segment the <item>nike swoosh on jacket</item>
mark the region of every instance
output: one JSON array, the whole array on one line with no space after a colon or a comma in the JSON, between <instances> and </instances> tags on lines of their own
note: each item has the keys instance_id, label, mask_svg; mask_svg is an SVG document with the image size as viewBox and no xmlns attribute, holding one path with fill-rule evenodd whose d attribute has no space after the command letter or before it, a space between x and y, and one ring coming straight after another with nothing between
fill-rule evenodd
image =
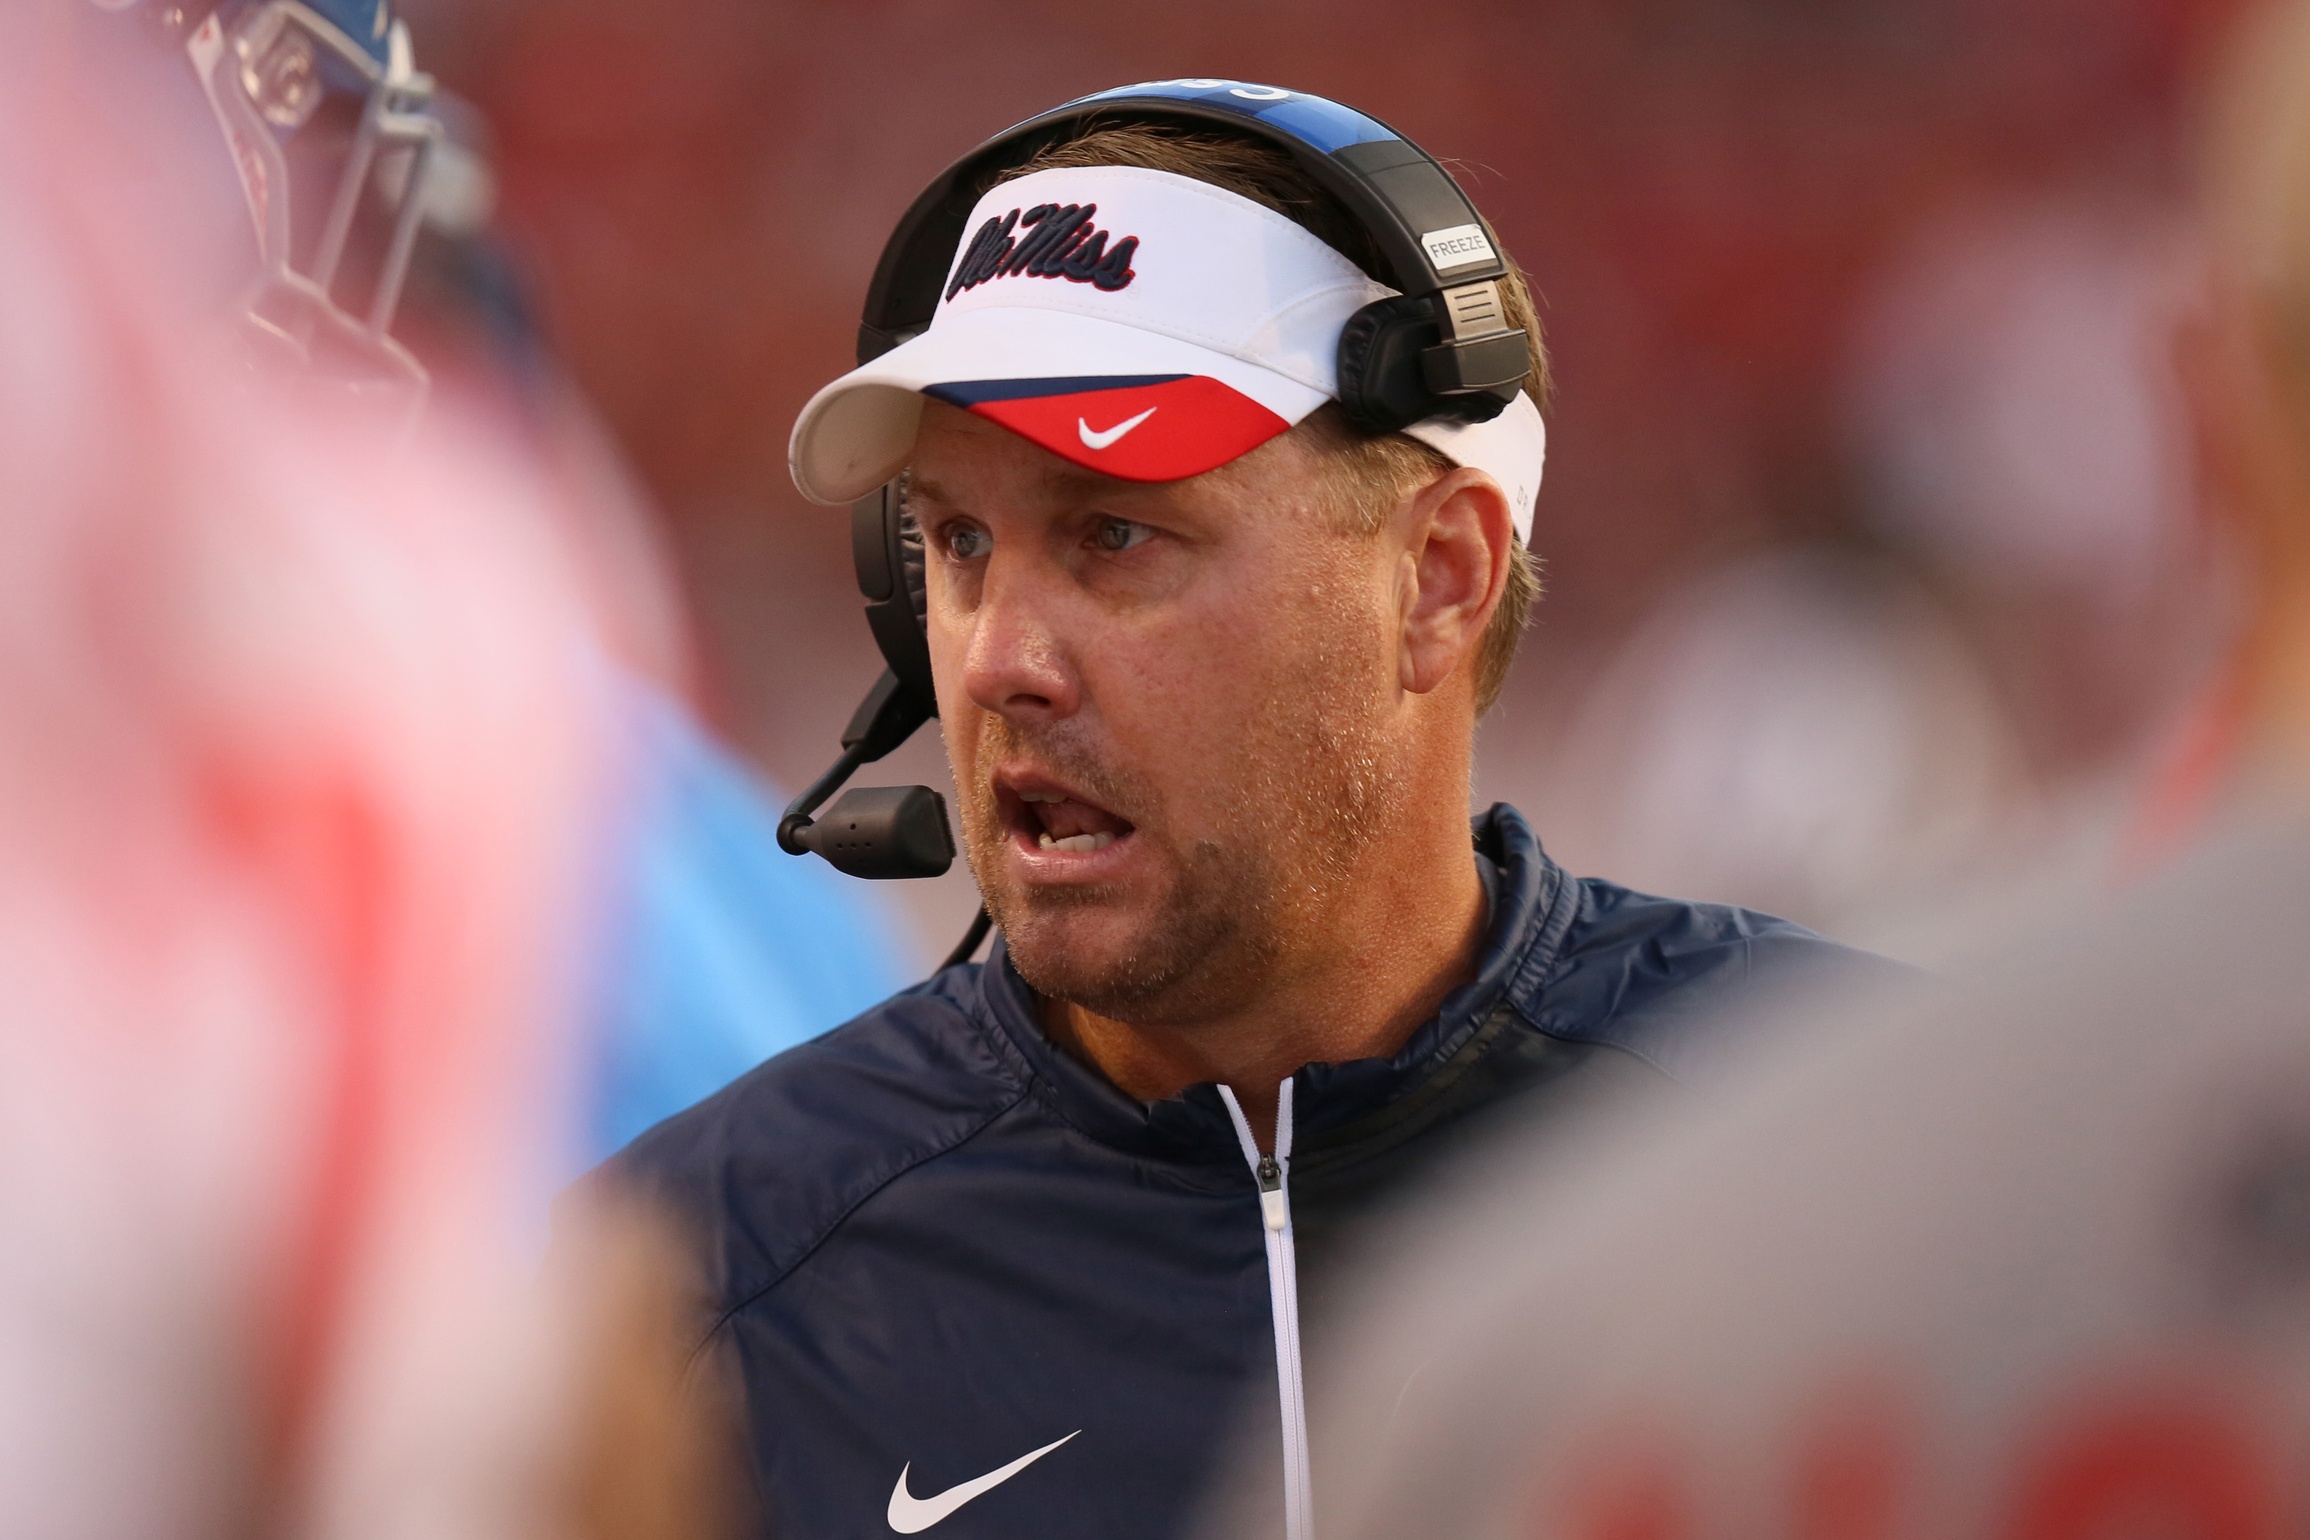
<instances>
[{"instance_id":1,"label":"nike swoosh on jacket","mask_svg":"<svg viewBox=\"0 0 2310 1540\"><path fill-rule=\"evenodd\" d=\"M890 1535L894 1481L941 1493L978 1479L1071 1428L1080 1434L939 1519L937 1540L1175 1540L1236 1440L1278 1437L1280 1313L1271 1311L1272 1233L1227 1106L1211 1085L1153 1104L1138 1103L1042 1038L1032 995L998 947L988 963L949 969L819 1039L787 1052L639 1138L608 1169L676 1207L702 1241L698 1341L733 1353L746 1387L748 1443L764 1505L784 1535ZM1475 855L1493 903L1477 973L1392 1059L1306 1066L1293 1078L1296 1130L1288 1193L1302 1313L1320 1318L1341 1262L1377 1215L1499 1118L1554 1116L1617 1087L1691 1078L1726 1044L1717 1023L1736 999L1798 981L1893 975L1895 967L1747 910L1663 900L1563 872L1504 804L1476 821ZM1320 1447L1310 1483L1319 1528L1324 1488Z\"/></svg>"},{"instance_id":2,"label":"nike swoosh on jacket","mask_svg":"<svg viewBox=\"0 0 2310 1540\"><path fill-rule=\"evenodd\" d=\"M938 1524L968 1503L987 1493L1078 1435L1078 1430L1028 1453L989 1473L956 1485L927 1498L914 1498L907 1484L912 1465L902 1468L886 1508L886 1519L891 1530L900 1534L915 1534Z\"/></svg>"}]
</instances>

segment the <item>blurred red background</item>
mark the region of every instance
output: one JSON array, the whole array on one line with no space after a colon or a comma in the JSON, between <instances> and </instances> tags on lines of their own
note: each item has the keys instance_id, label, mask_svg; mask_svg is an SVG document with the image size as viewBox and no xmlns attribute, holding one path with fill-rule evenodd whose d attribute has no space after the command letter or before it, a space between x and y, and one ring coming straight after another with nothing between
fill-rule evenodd
<instances>
[{"instance_id":1,"label":"blurred red background","mask_svg":"<svg viewBox=\"0 0 2310 1540\"><path fill-rule=\"evenodd\" d=\"M1154 6L1023 3L523 0L413 7L422 57L491 124L503 232L538 298L547 333L655 497L692 602L704 706L782 786L814 775L878 662L856 612L843 518L801 502L784 473L785 432L806 395L850 364L856 309L886 231L924 181L980 138L1059 100L1128 81L1202 74L1261 80L1338 97L1379 115L1455 165L1539 288L1559 382L1536 532L1549 592L1484 748L1478 787L1534 806L1552 845L1612 861L1611 819L1558 764L1567 734L1596 732L1589 694L1647 618L1675 611L1689 581L1749 552L1804 548L1892 574L1955 643L2009 752L1993 779L2001 806L2081 781L2134 754L2197 682L2207 625L2201 579L2162 581L2156 563L2192 550L2186 496L2164 494L2150 513L2174 527L2121 594L2104 573L1966 559L1887 513L1885 455L1855 413L1886 276L1945 229L2016 229L2014 211L2051 210L2088 234L2086 254L2159 246L2186 191L2188 84L2229 0L1627 0L1411 7L1365 0L1197 0ZM1780 894L1702 893L1835 909L1835 895ZM2085 427L2083 459L2118 426Z\"/></svg>"}]
</instances>

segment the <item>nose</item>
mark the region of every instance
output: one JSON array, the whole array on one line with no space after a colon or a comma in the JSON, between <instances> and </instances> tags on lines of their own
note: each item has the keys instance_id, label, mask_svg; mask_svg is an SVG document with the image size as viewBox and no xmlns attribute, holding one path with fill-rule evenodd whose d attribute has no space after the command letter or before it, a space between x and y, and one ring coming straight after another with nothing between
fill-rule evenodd
<instances>
[{"instance_id":1,"label":"nose","mask_svg":"<svg viewBox=\"0 0 2310 1540\"><path fill-rule=\"evenodd\" d=\"M978 605L972 614L963 662L963 687L973 704L1021 725L1059 720L1073 715L1081 703L1080 679L1069 652L1056 635L1053 597L1028 575L1010 567L998 557L989 563Z\"/></svg>"}]
</instances>

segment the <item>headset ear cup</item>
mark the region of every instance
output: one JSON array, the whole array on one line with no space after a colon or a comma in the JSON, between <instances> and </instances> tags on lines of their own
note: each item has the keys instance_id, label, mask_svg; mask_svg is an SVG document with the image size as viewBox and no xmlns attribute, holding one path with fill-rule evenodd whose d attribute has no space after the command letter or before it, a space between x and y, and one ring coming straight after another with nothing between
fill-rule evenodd
<instances>
[{"instance_id":1,"label":"headset ear cup","mask_svg":"<svg viewBox=\"0 0 2310 1540\"><path fill-rule=\"evenodd\" d=\"M892 501L897 525L894 541L898 552L901 579L917 629L926 632L927 603L926 576L927 554L923 536L913 516L905 510L902 498L893 497Z\"/></svg>"},{"instance_id":2,"label":"headset ear cup","mask_svg":"<svg viewBox=\"0 0 2310 1540\"><path fill-rule=\"evenodd\" d=\"M853 506L853 554L870 628L889 668L927 716L937 715L925 627L926 602L924 544L912 518L905 513L900 483L894 482Z\"/></svg>"},{"instance_id":3,"label":"headset ear cup","mask_svg":"<svg viewBox=\"0 0 2310 1540\"><path fill-rule=\"evenodd\" d=\"M1396 295L1367 305L1351 316L1341 334L1337 358L1340 405L1353 423L1373 433L1393 432L1449 410L1449 406L1430 390L1423 375L1422 352L1440 339L1426 300Z\"/></svg>"}]
</instances>

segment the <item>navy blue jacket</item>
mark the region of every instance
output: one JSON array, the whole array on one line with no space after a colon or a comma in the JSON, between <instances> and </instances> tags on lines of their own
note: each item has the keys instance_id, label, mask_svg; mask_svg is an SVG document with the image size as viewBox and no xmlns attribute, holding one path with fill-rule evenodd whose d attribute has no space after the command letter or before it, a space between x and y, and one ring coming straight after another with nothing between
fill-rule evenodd
<instances>
[{"instance_id":1,"label":"navy blue jacket","mask_svg":"<svg viewBox=\"0 0 2310 1540\"><path fill-rule=\"evenodd\" d=\"M697 1340L733 1354L745 1385L748 1445L769 1527L790 1538L833 1540L936 1528L939 1538L1166 1540L1183 1532L1231 1437L1276 1436L1278 1338L1259 1190L1216 1087L1144 1105L1050 1045L1038 1028L1034 997L999 949L986 965L951 968L821 1038L787 1052L638 1139L610 1169L674 1206L703 1238L704 1301ZM1319 1312L1330 1259L1389 1197L1502 1110L1545 1108L1616 1079L1676 1078L1709 1049L1701 1024L1743 990L1814 970L1865 971L1880 965L1784 922L1732 908L1666 901L1562 872L1514 810L1501 805L1477 821L1477 851L1494 902L1477 974L1391 1059L1305 1066L1294 1078L1295 1140L1287 1179L1307 1311ZM980 1481L1064 1439L999 1482Z\"/></svg>"}]
</instances>

